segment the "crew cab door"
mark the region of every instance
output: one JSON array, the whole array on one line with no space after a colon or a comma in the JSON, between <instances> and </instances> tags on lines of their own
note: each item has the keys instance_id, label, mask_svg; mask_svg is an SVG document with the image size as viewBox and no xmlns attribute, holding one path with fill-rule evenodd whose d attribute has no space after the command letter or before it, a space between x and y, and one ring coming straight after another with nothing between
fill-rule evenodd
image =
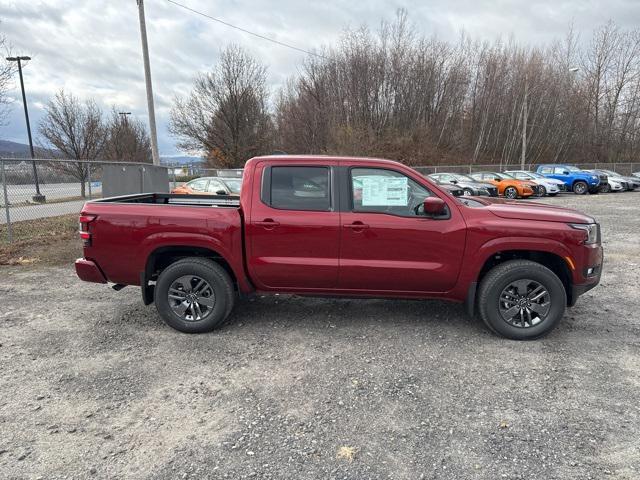
<instances>
[{"instance_id":1,"label":"crew cab door","mask_svg":"<svg viewBox=\"0 0 640 480\"><path fill-rule=\"evenodd\" d=\"M342 216L340 268L338 284L340 289L387 292L443 292L451 289L455 286L460 268L465 244L465 223L456 206L447 205L448 215L438 218L431 218L415 210L416 205L421 205L425 197L435 195L428 187L428 182L392 169L382 168L361 168L352 166L340 169L343 179L341 197L346 197L347 204L341 204ZM444 197L445 193L439 193L447 203L454 202L453 197Z\"/></svg>"},{"instance_id":2,"label":"crew cab door","mask_svg":"<svg viewBox=\"0 0 640 480\"><path fill-rule=\"evenodd\" d=\"M334 162L319 163L302 161L295 165L261 162L256 167L252 191L250 217L245 223L245 234L247 249L247 266L253 280L259 288L291 291L309 289L327 289L336 288L338 272L340 223L340 214L335 207L336 197L332 183Z\"/></svg>"}]
</instances>

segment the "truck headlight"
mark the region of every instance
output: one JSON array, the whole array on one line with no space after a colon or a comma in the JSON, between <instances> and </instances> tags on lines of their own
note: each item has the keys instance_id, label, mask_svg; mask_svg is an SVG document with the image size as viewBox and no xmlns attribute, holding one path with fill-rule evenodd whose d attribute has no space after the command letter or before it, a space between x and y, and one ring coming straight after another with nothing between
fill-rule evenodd
<instances>
[{"instance_id":1,"label":"truck headlight","mask_svg":"<svg viewBox=\"0 0 640 480\"><path fill-rule=\"evenodd\" d=\"M598 180L599 178L598 176L592 175L591 178L593 180Z\"/></svg>"},{"instance_id":2,"label":"truck headlight","mask_svg":"<svg viewBox=\"0 0 640 480\"><path fill-rule=\"evenodd\" d=\"M567 224L572 228L582 230L586 233L586 237L583 243L586 244L595 244L600 242L600 229L599 224L595 223L590 224Z\"/></svg>"}]
</instances>

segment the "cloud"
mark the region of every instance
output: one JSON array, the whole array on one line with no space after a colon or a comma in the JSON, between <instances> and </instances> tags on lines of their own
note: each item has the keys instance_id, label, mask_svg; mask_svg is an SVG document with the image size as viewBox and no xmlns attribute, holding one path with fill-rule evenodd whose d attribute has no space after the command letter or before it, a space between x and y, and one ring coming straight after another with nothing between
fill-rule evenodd
<instances>
[{"instance_id":1,"label":"cloud","mask_svg":"<svg viewBox=\"0 0 640 480\"><path fill-rule=\"evenodd\" d=\"M492 40L499 36L512 38L523 43L547 43L564 35L570 23L587 39L594 28L611 18L623 28L633 28L640 23L640 9L631 1L611 0L607 2L574 0L432 0L428 1L376 0L361 2L326 0L321 2L238 0L221 0L215 3L202 0L180 0L188 6L269 37L310 50L336 43L345 28L364 25L375 31L383 19L392 20L398 8L406 8L417 30L426 35L436 34L442 38L455 41L462 30L475 38ZM13 52L31 55L33 59L24 70L25 80L34 134L43 113L43 107L54 93L61 88L81 98L93 98L106 109L113 105L130 111L146 121L146 100L136 2L132 0L115 2L91 0L81 2L66 0L37 2L5 2L0 5L0 31L13 44ZM269 66L269 82L273 92L299 69L306 55L264 41L193 14L163 0L148 0L145 4L161 154L176 154L175 141L167 130L170 106L175 95L187 93L195 74L214 67L222 48L233 42L243 46ZM17 81L12 94L15 101L6 126L0 128L0 138L16 141L27 141Z\"/></svg>"}]
</instances>

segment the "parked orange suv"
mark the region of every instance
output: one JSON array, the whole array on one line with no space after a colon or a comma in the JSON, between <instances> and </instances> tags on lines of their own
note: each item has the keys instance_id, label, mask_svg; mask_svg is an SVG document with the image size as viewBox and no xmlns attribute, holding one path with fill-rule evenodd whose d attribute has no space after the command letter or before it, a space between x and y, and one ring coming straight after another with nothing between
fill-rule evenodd
<instances>
[{"instance_id":1,"label":"parked orange suv","mask_svg":"<svg viewBox=\"0 0 640 480\"><path fill-rule=\"evenodd\" d=\"M534 183L529 181L516 179L516 178L508 174L495 172L477 172L470 175L475 179L482 182L487 182L495 185L498 189L498 193L510 199L521 198L525 198L539 194L538 186Z\"/></svg>"}]
</instances>

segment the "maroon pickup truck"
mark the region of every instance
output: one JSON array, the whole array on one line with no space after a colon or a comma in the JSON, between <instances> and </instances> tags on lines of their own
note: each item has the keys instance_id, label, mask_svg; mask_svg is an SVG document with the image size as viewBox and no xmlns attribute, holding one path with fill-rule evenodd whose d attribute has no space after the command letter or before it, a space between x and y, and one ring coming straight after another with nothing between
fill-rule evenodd
<instances>
[{"instance_id":1,"label":"maroon pickup truck","mask_svg":"<svg viewBox=\"0 0 640 480\"><path fill-rule=\"evenodd\" d=\"M592 218L576 211L542 204L475 197L456 198L409 167L389 160L314 156L271 156L252 158L245 166L241 196L142 194L89 201L80 215L80 235L84 243L84 257L76 261L76 271L81 280L103 283L112 282L116 291L127 285L140 285L144 304L155 302L158 312L169 325L183 332L206 332L224 323L236 300L256 292L355 297L434 298L464 302L470 316L477 311L491 331L512 339L535 339L550 331L579 296L599 283L603 257L599 226Z\"/></svg>"}]
</instances>

